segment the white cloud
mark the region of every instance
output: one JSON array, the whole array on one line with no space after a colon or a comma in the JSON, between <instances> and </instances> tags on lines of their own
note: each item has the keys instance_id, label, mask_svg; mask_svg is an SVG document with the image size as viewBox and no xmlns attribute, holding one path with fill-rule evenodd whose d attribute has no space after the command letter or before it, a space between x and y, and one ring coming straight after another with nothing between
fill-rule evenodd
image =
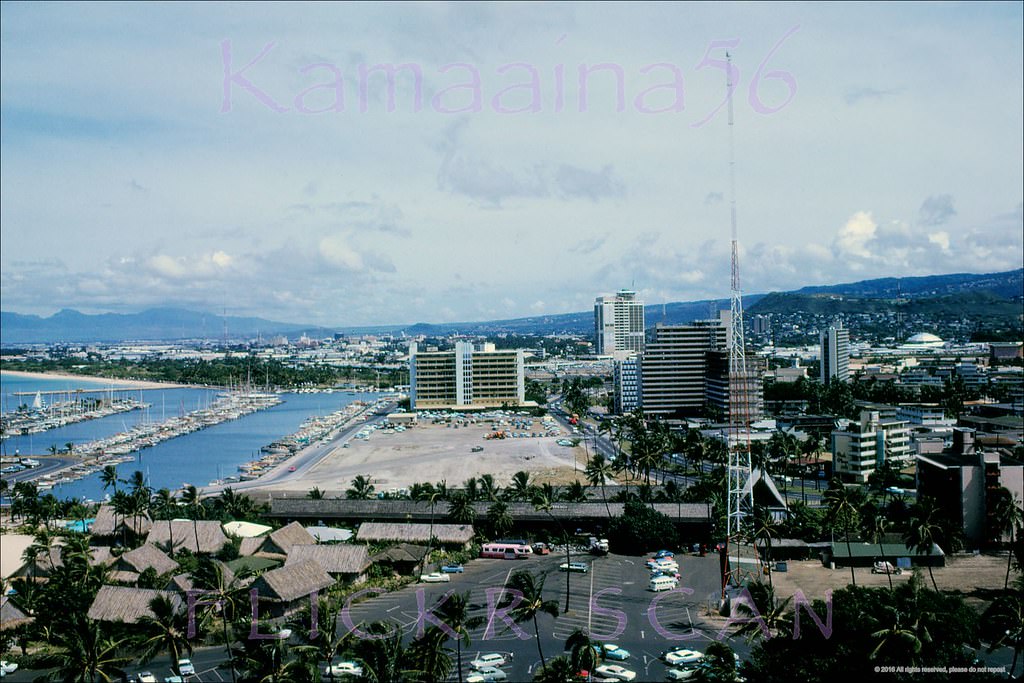
<instances>
[{"instance_id":1,"label":"white cloud","mask_svg":"<svg viewBox=\"0 0 1024 683\"><path fill-rule=\"evenodd\" d=\"M877 226L870 212L857 211L840 230L835 240L835 244L840 254L845 255L851 255L866 258L870 258L872 254L866 245L876 237Z\"/></svg>"}]
</instances>

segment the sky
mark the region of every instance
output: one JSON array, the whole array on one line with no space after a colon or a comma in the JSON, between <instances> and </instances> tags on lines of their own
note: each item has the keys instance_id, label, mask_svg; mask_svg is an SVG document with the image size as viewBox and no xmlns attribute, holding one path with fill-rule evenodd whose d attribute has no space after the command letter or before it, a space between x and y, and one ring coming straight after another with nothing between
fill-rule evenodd
<instances>
[{"instance_id":1,"label":"sky","mask_svg":"<svg viewBox=\"0 0 1024 683\"><path fill-rule=\"evenodd\" d=\"M0 10L0 305L4 311L49 315L64 307L87 312L134 312L161 305L327 326L487 320L588 310L597 296L633 287L648 304L730 296L730 200L735 197L742 290L753 293L882 277L1010 270L1024 262L1024 60L1022 3L860 4L442 4L128 4L2 3ZM730 189L726 51L732 56L735 192Z\"/></svg>"}]
</instances>

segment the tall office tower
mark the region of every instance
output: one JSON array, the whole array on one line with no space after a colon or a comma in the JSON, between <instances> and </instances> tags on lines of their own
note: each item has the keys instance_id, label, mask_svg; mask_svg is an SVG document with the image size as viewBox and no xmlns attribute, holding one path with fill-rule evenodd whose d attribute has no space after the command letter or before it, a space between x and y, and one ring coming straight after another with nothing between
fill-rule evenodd
<instances>
[{"instance_id":1,"label":"tall office tower","mask_svg":"<svg viewBox=\"0 0 1024 683\"><path fill-rule=\"evenodd\" d=\"M495 350L493 344L477 345L459 341L452 351L420 353L414 344L410 344L410 402L413 409L516 406L524 404L525 398L524 354L522 350Z\"/></svg>"},{"instance_id":2,"label":"tall office tower","mask_svg":"<svg viewBox=\"0 0 1024 683\"><path fill-rule=\"evenodd\" d=\"M696 321L688 325L656 325L654 341L648 344L641 361L641 387L642 407L647 414L698 416L704 412L706 405L706 389L709 351L727 350L728 325L724 317L719 320Z\"/></svg>"},{"instance_id":3,"label":"tall office tower","mask_svg":"<svg viewBox=\"0 0 1024 683\"><path fill-rule=\"evenodd\" d=\"M834 380L844 382L849 381L849 360L850 354L849 331L843 328L841 320L837 326L832 326L820 333L820 353L821 375L823 383L827 384Z\"/></svg>"},{"instance_id":4,"label":"tall office tower","mask_svg":"<svg viewBox=\"0 0 1024 683\"><path fill-rule=\"evenodd\" d=\"M747 356L744 361L746 368L730 374L730 362L728 350L720 350L707 352L705 401L708 407L716 409L724 420L729 418L733 413L733 406L744 406L746 422L755 422L764 418L764 402L763 379L766 365L764 359L753 355Z\"/></svg>"},{"instance_id":5,"label":"tall office tower","mask_svg":"<svg viewBox=\"0 0 1024 683\"><path fill-rule=\"evenodd\" d=\"M636 298L636 292L623 289L613 296L596 297L594 309L595 335L595 350L598 355L611 355L619 359L623 359L634 353L641 353L644 349L644 303Z\"/></svg>"}]
</instances>

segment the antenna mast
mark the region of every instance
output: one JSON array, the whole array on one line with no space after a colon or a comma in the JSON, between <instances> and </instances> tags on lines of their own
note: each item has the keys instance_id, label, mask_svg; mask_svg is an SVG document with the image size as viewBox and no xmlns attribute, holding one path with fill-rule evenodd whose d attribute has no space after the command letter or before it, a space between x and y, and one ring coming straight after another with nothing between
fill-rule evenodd
<instances>
[{"instance_id":1,"label":"antenna mast","mask_svg":"<svg viewBox=\"0 0 1024 683\"><path fill-rule=\"evenodd\" d=\"M730 216L731 232L731 316L727 342L729 347L728 390L729 404L728 475L727 479L728 497L726 556L734 549L735 565L723 577L723 599L729 574L735 576L740 573L739 558L739 540L744 518L753 513L753 492L749 429L750 422L748 372L745 355L744 322L739 267L736 197L733 93L731 55L727 54L727 95L728 117Z\"/></svg>"}]
</instances>

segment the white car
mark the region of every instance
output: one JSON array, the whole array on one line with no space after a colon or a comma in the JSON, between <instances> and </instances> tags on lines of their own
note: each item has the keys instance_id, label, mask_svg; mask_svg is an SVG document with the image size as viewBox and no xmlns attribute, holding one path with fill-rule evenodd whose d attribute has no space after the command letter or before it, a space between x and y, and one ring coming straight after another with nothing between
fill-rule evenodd
<instances>
[{"instance_id":1,"label":"white car","mask_svg":"<svg viewBox=\"0 0 1024 683\"><path fill-rule=\"evenodd\" d=\"M690 680L696 676L699 670L698 668L691 668L687 669L669 669L666 674L666 679L673 681L677 681Z\"/></svg>"},{"instance_id":2,"label":"white car","mask_svg":"<svg viewBox=\"0 0 1024 683\"><path fill-rule=\"evenodd\" d=\"M703 659L704 654L698 651L682 649L665 652L663 658L666 663L670 665L676 665L694 663Z\"/></svg>"},{"instance_id":3,"label":"white car","mask_svg":"<svg viewBox=\"0 0 1024 683\"><path fill-rule=\"evenodd\" d=\"M477 670L489 668L499 668L505 665L506 661L505 656L499 653L491 653L482 655L476 659L471 661L470 665L473 669Z\"/></svg>"},{"instance_id":4,"label":"white car","mask_svg":"<svg viewBox=\"0 0 1024 683\"><path fill-rule=\"evenodd\" d=\"M12 673L18 669L18 664L13 662L4 661L0 661L0 675L4 675Z\"/></svg>"},{"instance_id":5,"label":"white car","mask_svg":"<svg viewBox=\"0 0 1024 683\"><path fill-rule=\"evenodd\" d=\"M448 573L434 572L433 573L422 575L420 577L420 581L429 583L442 582L450 582L451 579Z\"/></svg>"},{"instance_id":6,"label":"white car","mask_svg":"<svg viewBox=\"0 0 1024 683\"><path fill-rule=\"evenodd\" d=\"M150 672L142 672L137 675L138 683L158 683L158 680L155 675Z\"/></svg>"},{"instance_id":7,"label":"white car","mask_svg":"<svg viewBox=\"0 0 1024 683\"><path fill-rule=\"evenodd\" d=\"M178 660L178 668L182 676L188 676L195 675L196 672L194 666L190 660L191 659L184 658Z\"/></svg>"},{"instance_id":8,"label":"white car","mask_svg":"<svg viewBox=\"0 0 1024 683\"><path fill-rule=\"evenodd\" d=\"M603 665L595 668L595 673L603 677L613 678L618 680L629 681L633 681L637 675L635 672L618 665Z\"/></svg>"},{"instance_id":9,"label":"white car","mask_svg":"<svg viewBox=\"0 0 1024 683\"><path fill-rule=\"evenodd\" d=\"M326 668L324 672L325 676L333 676L335 677L350 676L358 677L363 675L363 668L356 663L351 661L343 661Z\"/></svg>"},{"instance_id":10,"label":"white car","mask_svg":"<svg viewBox=\"0 0 1024 683\"><path fill-rule=\"evenodd\" d=\"M467 683L494 683L508 680L507 675L503 670L493 667L481 668L467 678Z\"/></svg>"}]
</instances>

